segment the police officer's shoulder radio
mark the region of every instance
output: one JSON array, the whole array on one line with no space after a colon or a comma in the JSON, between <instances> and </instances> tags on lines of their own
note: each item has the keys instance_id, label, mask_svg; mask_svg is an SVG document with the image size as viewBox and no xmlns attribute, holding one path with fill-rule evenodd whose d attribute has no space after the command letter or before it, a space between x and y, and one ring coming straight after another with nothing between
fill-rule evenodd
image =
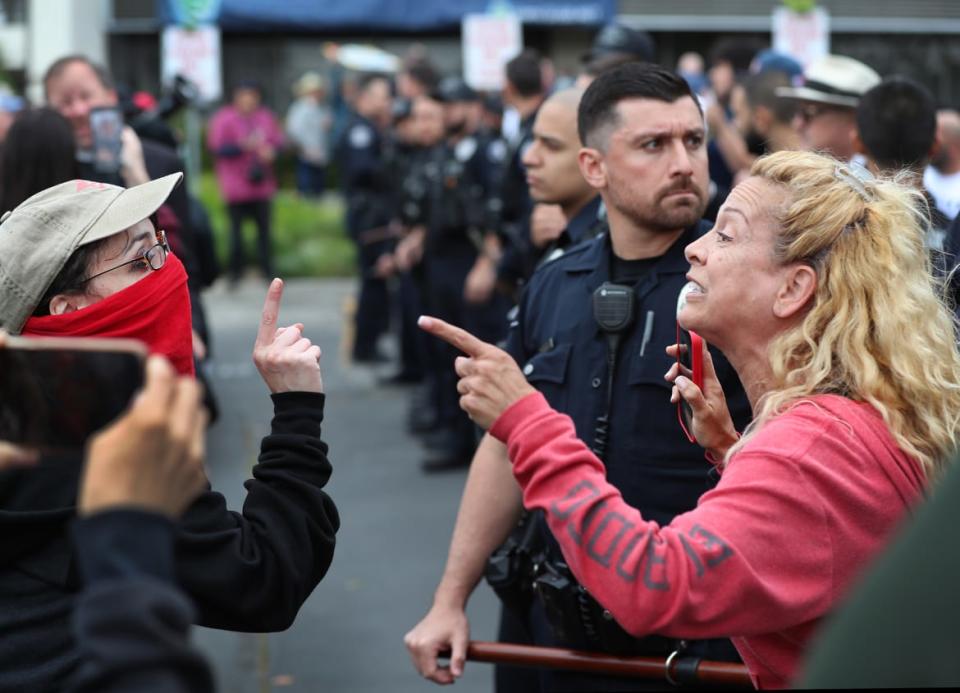
<instances>
[{"instance_id":1,"label":"police officer's shoulder radio","mask_svg":"<svg viewBox=\"0 0 960 693\"><path fill-rule=\"evenodd\" d=\"M633 287L605 282L594 291L592 302L594 319L607 340L607 377L606 406L597 419L593 451L602 461L605 456L608 439L614 380L614 374L621 337L627 332L634 322L636 313L636 297Z\"/></svg>"}]
</instances>

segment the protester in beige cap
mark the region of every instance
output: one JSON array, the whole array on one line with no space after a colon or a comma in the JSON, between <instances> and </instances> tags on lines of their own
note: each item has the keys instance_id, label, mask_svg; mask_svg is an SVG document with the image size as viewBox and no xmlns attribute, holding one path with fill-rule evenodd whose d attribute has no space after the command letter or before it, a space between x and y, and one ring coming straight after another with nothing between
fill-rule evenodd
<instances>
[{"instance_id":1,"label":"protester in beige cap","mask_svg":"<svg viewBox=\"0 0 960 693\"><path fill-rule=\"evenodd\" d=\"M194 368L187 274L181 262L169 252L165 233L150 220L182 177L179 172L129 189L85 180L69 181L37 193L3 216L0 237L0 326L12 333L41 336L93 336L134 338L145 342L152 352L166 356L181 374L194 374Z\"/></svg>"},{"instance_id":2,"label":"protester in beige cap","mask_svg":"<svg viewBox=\"0 0 960 693\"><path fill-rule=\"evenodd\" d=\"M254 360L271 393L274 409L270 432L262 441L241 514L228 510L223 495L206 488L175 524L172 556L156 560L171 562L178 582L197 608L197 622L211 628L260 632L286 629L331 563L339 517L324 489L331 472L326 445L320 437L324 402L318 347L302 336L303 324L277 327L284 283L275 278L270 285L254 347ZM151 219L182 176L178 173L128 189L76 179L39 192L2 217L0 224L0 327L10 332L46 336L133 337L145 342L151 352L166 357L188 382L192 361L190 350L190 307L184 268L166 246L164 234ZM79 654L69 626L80 575L84 575L80 549L70 531L75 515L82 451L52 455L43 451L38 455L6 459L27 465L4 479L0 531L6 538L0 551L0 690L61 690L78 665ZM142 464L160 464L148 447L141 447ZM189 416L199 431L203 429L203 416ZM63 402L63 406L84 407L81 402Z\"/></svg>"},{"instance_id":3,"label":"protester in beige cap","mask_svg":"<svg viewBox=\"0 0 960 693\"><path fill-rule=\"evenodd\" d=\"M778 88L776 92L778 96L799 100L800 105L794 120L794 126L800 134L805 149L829 154L844 161L851 160L856 152L854 141L857 133L856 110L862 95L881 81L879 74L867 65L849 57L837 55L827 55L811 64L805 69L803 86Z\"/></svg>"}]
</instances>

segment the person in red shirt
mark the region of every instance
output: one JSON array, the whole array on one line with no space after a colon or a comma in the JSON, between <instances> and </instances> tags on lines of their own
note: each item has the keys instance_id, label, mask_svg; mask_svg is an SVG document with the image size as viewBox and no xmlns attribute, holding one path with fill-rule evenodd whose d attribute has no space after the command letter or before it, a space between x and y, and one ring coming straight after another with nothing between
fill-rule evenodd
<instances>
[{"instance_id":1,"label":"person in red shirt","mask_svg":"<svg viewBox=\"0 0 960 693\"><path fill-rule=\"evenodd\" d=\"M940 475L956 445L960 420L960 362L950 312L930 271L924 248L920 196L895 182L874 179L865 171L813 153L783 152L759 159L722 207L713 231L688 246L690 292L678 320L717 346L737 369L755 415L742 437L734 430L706 350L703 389L675 366L665 375L694 410L693 433L723 474L717 487L702 496L697 507L662 527L645 519L605 480L603 466L577 437L569 418L550 409L506 353L434 318L421 318L421 326L467 353L457 361L462 408L507 446L526 507L543 509L575 576L624 628L638 636L655 633L678 638L732 637L758 688L790 686L816 629L890 539L901 519Z\"/></svg>"}]
</instances>

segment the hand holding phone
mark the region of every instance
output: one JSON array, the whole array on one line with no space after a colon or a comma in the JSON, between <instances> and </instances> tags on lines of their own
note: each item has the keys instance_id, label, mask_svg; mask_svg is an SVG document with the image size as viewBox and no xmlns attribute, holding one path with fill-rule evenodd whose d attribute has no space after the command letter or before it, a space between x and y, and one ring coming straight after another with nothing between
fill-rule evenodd
<instances>
[{"instance_id":1,"label":"hand holding phone","mask_svg":"<svg viewBox=\"0 0 960 693\"><path fill-rule=\"evenodd\" d=\"M696 333L683 329L678 320L677 325L676 357L679 375L689 378L695 387L702 391L704 386L703 367L704 342ZM689 442L697 444L697 439L692 432L694 412L687 400L680 394L677 402L679 423Z\"/></svg>"},{"instance_id":2,"label":"hand holding phone","mask_svg":"<svg viewBox=\"0 0 960 693\"><path fill-rule=\"evenodd\" d=\"M132 340L86 338L30 338L9 336L0 350L0 440L19 447L43 451L82 449L90 435L117 419L143 384L143 367L147 351L142 343Z\"/></svg>"},{"instance_id":3,"label":"hand holding phone","mask_svg":"<svg viewBox=\"0 0 960 693\"><path fill-rule=\"evenodd\" d=\"M122 138L124 126L121 111L115 107L99 107L90 110L89 115L93 146L94 167L98 172L112 174L119 173L121 166Z\"/></svg>"},{"instance_id":4,"label":"hand holding phone","mask_svg":"<svg viewBox=\"0 0 960 693\"><path fill-rule=\"evenodd\" d=\"M665 348L669 356L677 359L665 376L666 381L674 383L670 401L677 404L680 424L689 441L698 444L712 454L715 459L722 460L729 448L740 438L728 410L724 393L716 374L710 352L705 342L694 333L686 331L678 325L678 342Z\"/></svg>"},{"instance_id":5,"label":"hand holding phone","mask_svg":"<svg viewBox=\"0 0 960 693\"><path fill-rule=\"evenodd\" d=\"M201 385L193 378L177 376L170 364L161 357L153 357L147 362L145 386L124 415L93 437L90 443L77 507L79 514L84 515L119 507L133 507L177 518L206 487L206 477L203 467L206 412L202 405Z\"/></svg>"}]
</instances>

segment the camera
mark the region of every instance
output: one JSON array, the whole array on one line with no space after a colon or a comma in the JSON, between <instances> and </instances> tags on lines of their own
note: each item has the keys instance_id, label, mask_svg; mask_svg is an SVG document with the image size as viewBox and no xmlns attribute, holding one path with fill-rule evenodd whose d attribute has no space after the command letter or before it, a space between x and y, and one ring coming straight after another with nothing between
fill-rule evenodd
<instances>
[{"instance_id":1,"label":"camera","mask_svg":"<svg viewBox=\"0 0 960 693\"><path fill-rule=\"evenodd\" d=\"M254 184L262 183L266 177L266 171L262 164L258 161L253 161L249 167L246 174L247 181Z\"/></svg>"}]
</instances>

